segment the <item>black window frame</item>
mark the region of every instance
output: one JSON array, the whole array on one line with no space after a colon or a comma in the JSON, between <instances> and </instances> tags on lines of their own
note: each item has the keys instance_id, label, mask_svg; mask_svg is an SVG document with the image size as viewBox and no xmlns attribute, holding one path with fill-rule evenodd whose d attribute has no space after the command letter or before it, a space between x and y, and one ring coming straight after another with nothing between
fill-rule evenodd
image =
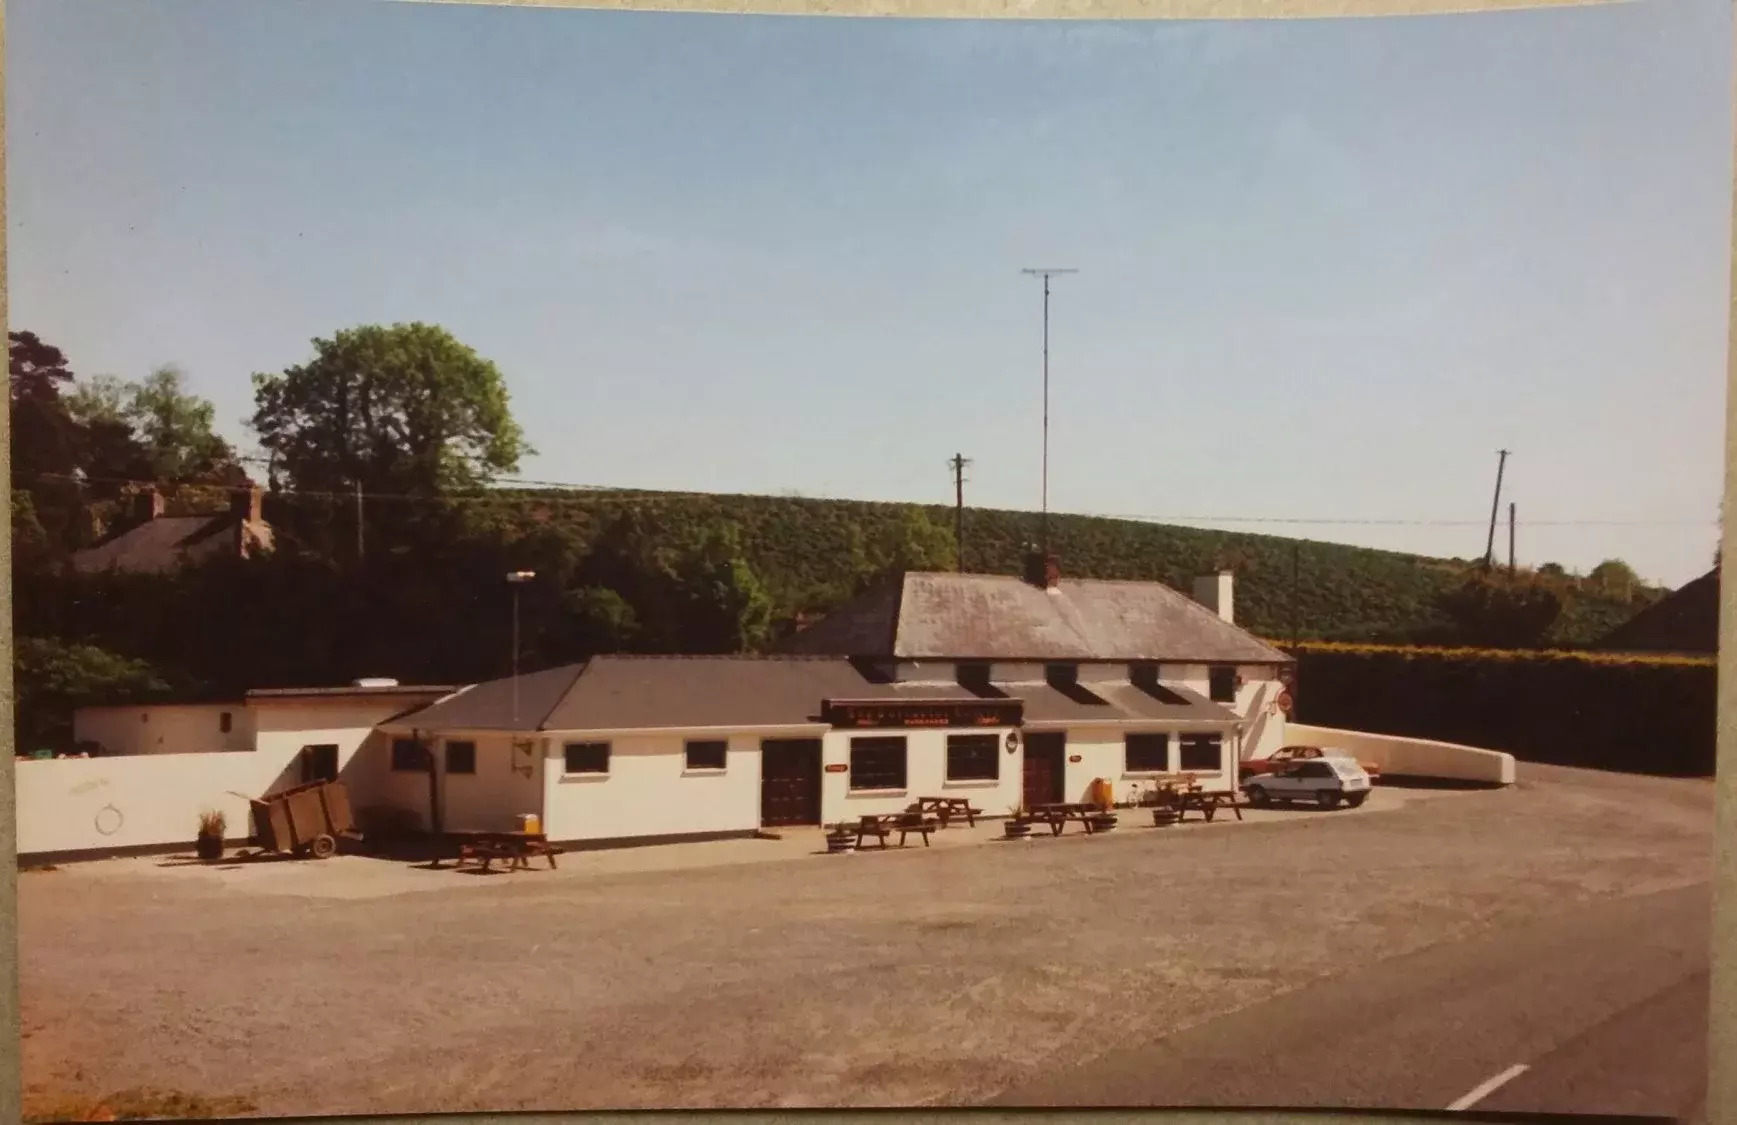
<instances>
[{"instance_id":1,"label":"black window frame","mask_svg":"<svg viewBox=\"0 0 1737 1125\"><path fill-rule=\"evenodd\" d=\"M722 772L727 770L729 739L691 739L684 742L684 770L691 772ZM694 761L697 748L702 748L709 753L716 752L716 764Z\"/></svg>"},{"instance_id":2,"label":"black window frame","mask_svg":"<svg viewBox=\"0 0 1737 1125\"><path fill-rule=\"evenodd\" d=\"M563 776L609 776L612 753L611 743L604 741L575 741L563 743ZM601 768L575 768L575 752L582 754L594 754L601 751Z\"/></svg>"},{"instance_id":3,"label":"black window frame","mask_svg":"<svg viewBox=\"0 0 1737 1125\"><path fill-rule=\"evenodd\" d=\"M229 711L222 711L219 716L219 721L220 733L227 734L232 733L233 729L233 714Z\"/></svg>"},{"instance_id":4,"label":"black window frame","mask_svg":"<svg viewBox=\"0 0 1737 1125\"><path fill-rule=\"evenodd\" d=\"M1178 751L1179 772L1219 772L1223 769L1225 738L1220 732L1183 734L1178 740ZM1211 747L1212 759L1209 765L1190 764L1189 757L1190 750L1199 750L1202 746Z\"/></svg>"},{"instance_id":5,"label":"black window frame","mask_svg":"<svg viewBox=\"0 0 1737 1125\"><path fill-rule=\"evenodd\" d=\"M302 747L300 757L301 784L308 784L318 781L334 781L338 779L340 749L338 744L307 744ZM328 759L330 764L329 771L316 771L317 752Z\"/></svg>"},{"instance_id":6,"label":"black window frame","mask_svg":"<svg viewBox=\"0 0 1737 1125\"><path fill-rule=\"evenodd\" d=\"M1208 675L1209 681L1208 697L1210 701L1220 703L1234 703L1236 699L1238 668L1233 665L1215 665L1209 667Z\"/></svg>"},{"instance_id":7,"label":"black window frame","mask_svg":"<svg viewBox=\"0 0 1737 1125\"><path fill-rule=\"evenodd\" d=\"M390 768L392 772L427 772L429 760L428 749L416 739L396 738L391 741L390 756Z\"/></svg>"},{"instance_id":8,"label":"black window frame","mask_svg":"<svg viewBox=\"0 0 1737 1125\"><path fill-rule=\"evenodd\" d=\"M1079 664L1075 662L1055 662L1045 664L1043 669L1044 681L1048 686L1066 688L1076 686L1079 682Z\"/></svg>"},{"instance_id":9,"label":"black window frame","mask_svg":"<svg viewBox=\"0 0 1737 1125\"><path fill-rule=\"evenodd\" d=\"M1130 732L1124 735L1124 773L1164 773L1170 770L1169 764L1171 737L1170 732ZM1155 747L1161 747L1163 755L1161 764L1136 763L1137 739L1140 754L1151 753Z\"/></svg>"},{"instance_id":10,"label":"black window frame","mask_svg":"<svg viewBox=\"0 0 1737 1125\"><path fill-rule=\"evenodd\" d=\"M998 782L1000 778L1000 765L1002 736L998 734L948 734L946 746L945 781L950 782ZM984 761L989 765L986 772L981 769ZM962 756L956 761L956 753Z\"/></svg>"},{"instance_id":11,"label":"black window frame","mask_svg":"<svg viewBox=\"0 0 1737 1125\"><path fill-rule=\"evenodd\" d=\"M477 771L477 751L476 742L469 740L449 740L444 743L444 771L450 775L475 775ZM455 749L468 750L468 768L455 768Z\"/></svg>"},{"instance_id":12,"label":"black window frame","mask_svg":"<svg viewBox=\"0 0 1737 1125\"><path fill-rule=\"evenodd\" d=\"M908 739L904 736L866 736L851 738L849 749L849 789L853 792L902 792L908 790ZM870 755L890 755L896 752L897 758L896 767L874 760ZM870 783L863 783L866 777Z\"/></svg>"}]
</instances>

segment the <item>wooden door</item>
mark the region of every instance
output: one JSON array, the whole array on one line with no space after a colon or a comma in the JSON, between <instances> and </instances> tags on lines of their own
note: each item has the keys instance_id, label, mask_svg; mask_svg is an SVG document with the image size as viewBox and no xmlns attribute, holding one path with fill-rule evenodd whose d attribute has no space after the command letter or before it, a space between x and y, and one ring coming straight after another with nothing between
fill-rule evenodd
<instances>
[{"instance_id":1,"label":"wooden door","mask_svg":"<svg viewBox=\"0 0 1737 1125\"><path fill-rule=\"evenodd\" d=\"M1065 801L1066 732L1027 732L1024 737L1024 757L1022 798L1026 807Z\"/></svg>"},{"instance_id":2,"label":"wooden door","mask_svg":"<svg viewBox=\"0 0 1737 1125\"><path fill-rule=\"evenodd\" d=\"M766 740L762 741L761 824L766 827L819 825L821 813L822 744L820 739Z\"/></svg>"}]
</instances>

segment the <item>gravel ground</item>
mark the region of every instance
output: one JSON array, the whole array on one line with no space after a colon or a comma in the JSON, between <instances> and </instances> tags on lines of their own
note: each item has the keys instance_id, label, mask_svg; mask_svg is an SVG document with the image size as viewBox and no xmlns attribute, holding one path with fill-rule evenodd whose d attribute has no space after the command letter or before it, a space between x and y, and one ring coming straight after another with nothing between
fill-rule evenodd
<instances>
[{"instance_id":1,"label":"gravel ground","mask_svg":"<svg viewBox=\"0 0 1737 1125\"><path fill-rule=\"evenodd\" d=\"M971 1105L1031 1075L1168 1033L1318 979L1486 928L1549 914L1566 904L1695 884L1711 877L1711 785L1521 765L1521 784L1504 792L1380 792L1362 811L1278 813L1177 831L1131 826L1106 837L920 848L883 856L813 857L813 839L707 846L679 865L668 848L570 856L558 872L481 879L352 859L217 870L134 861L24 874L19 881L26 1090L95 1097L134 1087L167 1087L204 1097L242 1096L268 1114L733 1107Z\"/></svg>"}]
</instances>

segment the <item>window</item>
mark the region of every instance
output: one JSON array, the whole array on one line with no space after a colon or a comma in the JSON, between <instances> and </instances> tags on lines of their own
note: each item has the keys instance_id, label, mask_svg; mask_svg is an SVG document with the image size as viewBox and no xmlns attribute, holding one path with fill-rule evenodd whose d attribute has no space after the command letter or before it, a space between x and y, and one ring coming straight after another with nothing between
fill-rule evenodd
<instances>
[{"instance_id":1,"label":"window","mask_svg":"<svg viewBox=\"0 0 1737 1125\"><path fill-rule=\"evenodd\" d=\"M1234 702L1236 698L1237 669L1233 666L1216 666L1209 669L1209 698L1215 702Z\"/></svg>"},{"instance_id":2,"label":"window","mask_svg":"<svg viewBox=\"0 0 1737 1125\"><path fill-rule=\"evenodd\" d=\"M946 780L951 781L983 780L990 781L999 780L1000 736L993 734L948 735Z\"/></svg>"},{"instance_id":3,"label":"window","mask_svg":"<svg viewBox=\"0 0 1737 1125\"><path fill-rule=\"evenodd\" d=\"M973 690L987 689L991 682L991 664L981 662L970 662L956 664L956 679L960 685Z\"/></svg>"},{"instance_id":4,"label":"window","mask_svg":"<svg viewBox=\"0 0 1737 1125\"><path fill-rule=\"evenodd\" d=\"M728 745L727 740L690 740L685 745L685 768L690 771L707 770L721 771L726 769Z\"/></svg>"},{"instance_id":5,"label":"window","mask_svg":"<svg viewBox=\"0 0 1737 1125\"><path fill-rule=\"evenodd\" d=\"M852 738L850 746L850 790L902 790L906 788L906 739L901 736Z\"/></svg>"},{"instance_id":6,"label":"window","mask_svg":"<svg viewBox=\"0 0 1737 1125\"><path fill-rule=\"evenodd\" d=\"M233 728L232 713L226 711L219 714L219 718L220 732L226 734L231 733Z\"/></svg>"},{"instance_id":7,"label":"window","mask_svg":"<svg viewBox=\"0 0 1737 1125\"><path fill-rule=\"evenodd\" d=\"M1125 771L1130 772L1166 772L1169 768L1169 735L1165 733L1130 733L1125 736Z\"/></svg>"},{"instance_id":8,"label":"window","mask_svg":"<svg viewBox=\"0 0 1737 1125\"><path fill-rule=\"evenodd\" d=\"M1160 680L1160 665L1153 662L1136 662L1129 665L1129 678L1131 683L1138 687L1149 690L1158 687Z\"/></svg>"},{"instance_id":9,"label":"window","mask_svg":"<svg viewBox=\"0 0 1737 1125\"><path fill-rule=\"evenodd\" d=\"M396 771L422 771L428 769L430 760L426 748L413 739L394 739L392 743L391 756L391 770Z\"/></svg>"},{"instance_id":10,"label":"window","mask_svg":"<svg viewBox=\"0 0 1737 1125\"><path fill-rule=\"evenodd\" d=\"M447 741L445 745L445 773L450 774L476 774L476 747L473 741Z\"/></svg>"},{"instance_id":11,"label":"window","mask_svg":"<svg viewBox=\"0 0 1737 1125\"><path fill-rule=\"evenodd\" d=\"M1057 687L1070 687L1078 683L1078 665L1069 663L1046 664L1044 671L1045 680L1047 684Z\"/></svg>"},{"instance_id":12,"label":"window","mask_svg":"<svg viewBox=\"0 0 1737 1125\"><path fill-rule=\"evenodd\" d=\"M1215 772L1222 769L1222 734L1197 734L1181 736L1180 741L1180 769L1184 771Z\"/></svg>"},{"instance_id":13,"label":"window","mask_svg":"<svg viewBox=\"0 0 1737 1125\"><path fill-rule=\"evenodd\" d=\"M609 774L610 744L606 742L590 742L588 743L567 743L564 747L564 765L566 774Z\"/></svg>"},{"instance_id":14,"label":"window","mask_svg":"<svg viewBox=\"0 0 1737 1125\"><path fill-rule=\"evenodd\" d=\"M338 757L339 747L335 744L304 745L301 754L301 783L307 784L317 781L336 781L338 776Z\"/></svg>"}]
</instances>

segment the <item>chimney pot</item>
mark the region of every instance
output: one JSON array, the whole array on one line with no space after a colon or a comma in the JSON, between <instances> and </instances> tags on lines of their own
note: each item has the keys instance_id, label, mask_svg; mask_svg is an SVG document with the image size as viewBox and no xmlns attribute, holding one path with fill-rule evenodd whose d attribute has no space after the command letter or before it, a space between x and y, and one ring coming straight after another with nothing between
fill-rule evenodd
<instances>
[{"instance_id":1,"label":"chimney pot","mask_svg":"<svg viewBox=\"0 0 1737 1125\"><path fill-rule=\"evenodd\" d=\"M1025 579L1027 583L1042 589L1053 589L1058 585L1060 578L1059 562L1055 554L1047 554L1033 547L1025 556Z\"/></svg>"},{"instance_id":2,"label":"chimney pot","mask_svg":"<svg viewBox=\"0 0 1737 1125\"><path fill-rule=\"evenodd\" d=\"M135 515L138 522L143 523L162 517L165 512L165 498L155 486L147 486L135 495Z\"/></svg>"},{"instance_id":3,"label":"chimney pot","mask_svg":"<svg viewBox=\"0 0 1737 1125\"><path fill-rule=\"evenodd\" d=\"M256 486L250 486L231 493L231 506L232 514L241 521L252 523L262 522L262 508L263 490Z\"/></svg>"}]
</instances>

